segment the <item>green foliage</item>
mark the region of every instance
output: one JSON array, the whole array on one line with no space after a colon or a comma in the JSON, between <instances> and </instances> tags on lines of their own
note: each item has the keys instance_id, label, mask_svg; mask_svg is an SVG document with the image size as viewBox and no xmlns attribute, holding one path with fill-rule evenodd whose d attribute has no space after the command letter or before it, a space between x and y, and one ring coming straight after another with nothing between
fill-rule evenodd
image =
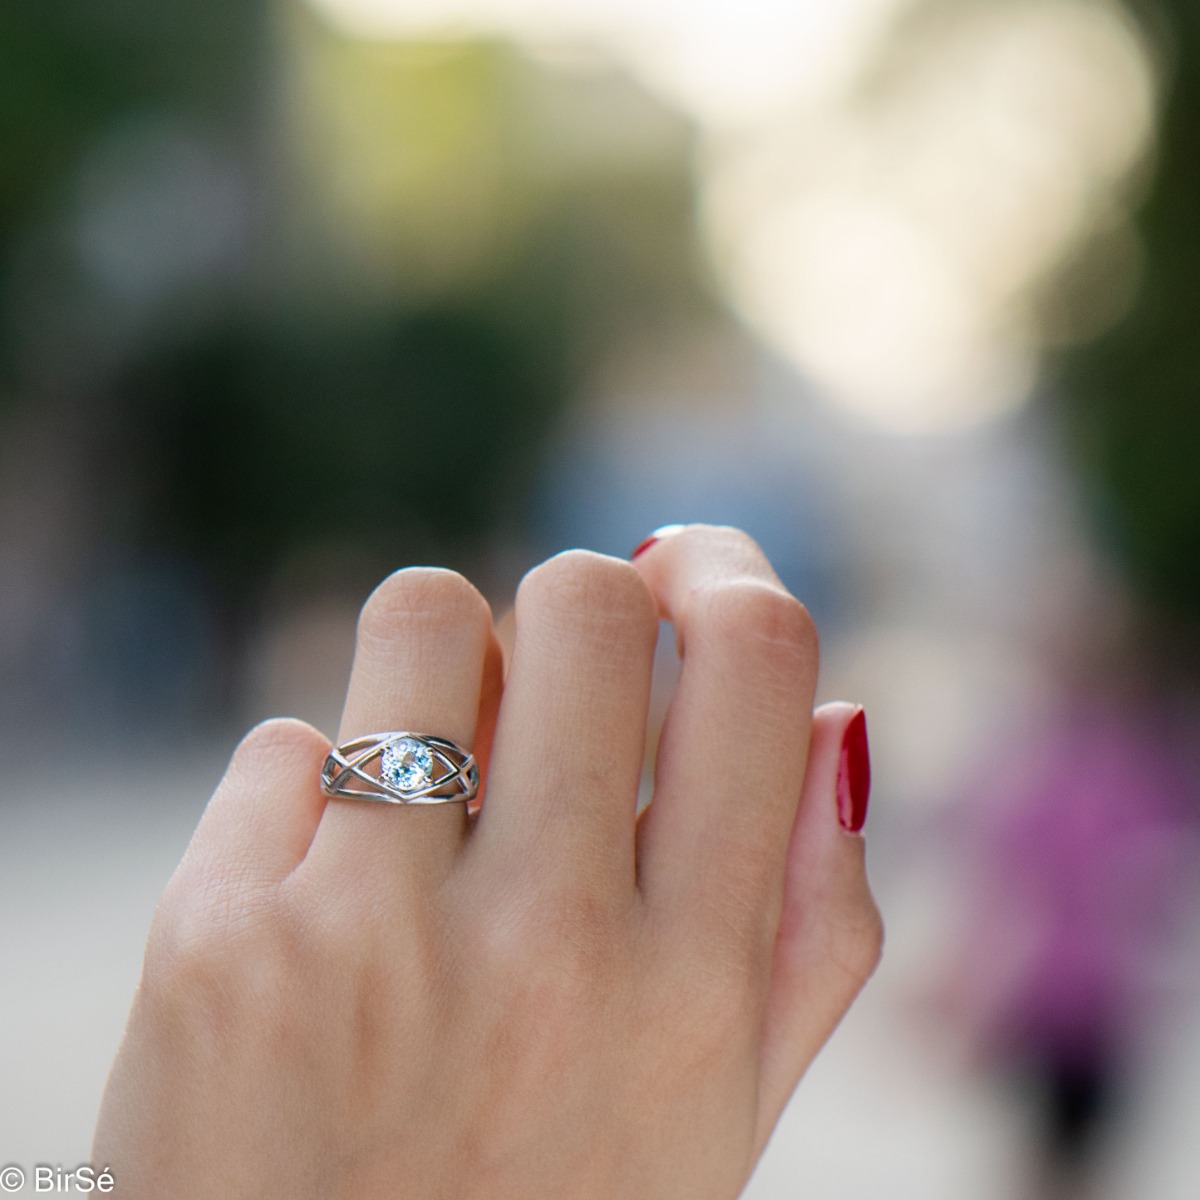
<instances>
[{"instance_id":1,"label":"green foliage","mask_svg":"<svg viewBox=\"0 0 1200 1200\"><path fill-rule=\"evenodd\" d=\"M1080 349L1060 364L1070 441L1110 541L1147 598L1185 617L1200 616L1200 9L1190 0L1174 0L1162 9L1142 13L1164 37L1168 76L1153 185L1137 221L1145 255L1144 278L1137 304L1127 318L1097 342Z\"/></svg>"},{"instance_id":2,"label":"green foliage","mask_svg":"<svg viewBox=\"0 0 1200 1200\"><path fill-rule=\"evenodd\" d=\"M356 42L327 28L300 4L267 6L240 0L33 0L0 11L0 200L1 396L36 409L50 378L91 430L96 511L88 516L104 543L186 558L242 602L290 556L341 543L388 562L476 543L500 526L518 524L545 434L587 371L632 329L643 337L673 313L705 305L694 245L689 128L622 77L563 79L499 43L429 46ZM189 140L240 185L239 243L206 260L202 247L172 275L170 231L205 233L194 213L172 223L170 182L146 155L106 160L105 195L81 185L93 147L145 128ZM89 259L81 229L93 204L102 208L100 265Z\"/></svg>"},{"instance_id":3,"label":"green foliage","mask_svg":"<svg viewBox=\"0 0 1200 1200\"><path fill-rule=\"evenodd\" d=\"M395 313L361 325L320 331L294 326L227 328L154 360L140 362L123 390L131 405L126 439L139 476L149 482L136 535L143 539L180 546L233 582L255 580L304 543L340 540L398 557L429 539L454 541L511 517L547 417L559 400L563 384L553 342L543 346L509 336L502 313L481 303L472 309Z\"/></svg>"},{"instance_id":4,"label":"green foliage","mask_svg":"<svg viewBox=\"0 0 1200 1200\"><path fill-rule=\"evenodd\" d=\"M64 186L84 147L101 129L120 116L163 108L194 113L216 123L236 123L251 96L255 65L261 60L263 4L258 0L7 0L0 8L0 237L2 246L52 189Z\"/></svg>"}]
</instances>

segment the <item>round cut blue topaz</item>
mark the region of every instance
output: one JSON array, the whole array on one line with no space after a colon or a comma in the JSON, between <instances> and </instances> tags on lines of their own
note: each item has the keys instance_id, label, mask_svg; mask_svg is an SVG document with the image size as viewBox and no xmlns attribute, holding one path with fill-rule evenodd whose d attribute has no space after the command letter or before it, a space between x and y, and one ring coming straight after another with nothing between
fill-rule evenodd
<instances>
[{"instance_id":1,"label":"round cut blue topaz","mask_svg":"<svg viewBox=\"0 0 1200 1200\"><path fill-rule=\"evenodd\" d=\"M382 753L380 775L385 782L402 791L413 791L427 786L432 777L433 757L429 748L414 738L404 737L388 745Z\"/></svg>"}]
</instances>

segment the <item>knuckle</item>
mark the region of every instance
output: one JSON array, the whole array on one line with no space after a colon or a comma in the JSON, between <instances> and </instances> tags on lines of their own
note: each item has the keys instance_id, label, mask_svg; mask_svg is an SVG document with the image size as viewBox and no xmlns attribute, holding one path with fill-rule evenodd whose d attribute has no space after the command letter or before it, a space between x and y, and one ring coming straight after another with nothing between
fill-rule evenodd
<instances>
[{"instance_id":1,"label":"knuckle","mask_svg":"<svg viewBox=\"0 0 1200 1200\"><path fill-rule=\"evenodd\" d=\"M672 1000L669 1010L673 1024L686 1030L688 1044L699 1063L704 1064L728 1054L732 1048L740 1047L740 1035L753 1026L753 1016L760 1008L760 990L752 973L729 969L706 959L690 964L670 986Z\"/></svg>"},{"instance_id":2,"label":"knuckle","mask_svg":"<svg viewBox=\"0 0 1200 1200\"><path fill-rule=\"evenodd\" d=\"M295 1035L306 1019L297 998L343 1003L364 994L374 999L386 995L373 978L363 978L360 971L348 972L345 953L336 959L323 953L326 947L315 934L310 915L276 892L270 901L259 905L251 918L232 923L224 921L202 905L165 898L155 918L147 948L141 988L158 1013L185 1036L228 1045L230 1038L250 1037L260 1045L274 1046L281 1052L295 1052Z\"/></svg>"},{"instance_id":3,"label":"knuckle","mask_svg":"<svg viewBox=\"0 0 1200 1200\"><path fill-rule=\"evenodd\" d=\"M618 925L608 905L579 899L574 902L529 905L484 917L477 932L482 942L475 960L511 1009L531 1013L545 1013L562 1020L591 1010L608 981L613 978L618 959Z\"/></svg>"},{"instance_id":4,"label":"knuckle","mask_svg":"<svg viewBox=\"0 0 1200 1200\"><path fill-rule=\"evenodd\" d=\"M232 1045L254 1045L270 1055L291 1056L303 1048L307 1013L298 998L310 999L334 977L313 960L309 943L298 937L284 905L261 905L253 919L230 924L217 919L201 905L174 902L159 909L148 944L139 993L149 1003L163 1027L204 1053L228 1054Z\"/></svg>"},{"instance_id":5,"label":"knuckle","mask_svg":"<svg viewBox=\"0 0 1200 1200\"><path fill-rule=\"evenodd\" d=\"M749 1017L755 1010L747 976L741 975L728 978L720 984L706 987L692 1001L688 1014L688 1019L695 1045L714 1053L728 1050L737 1032L745 1028Z\"/></svg>"},{"instance_id":6,"label":"knuckle","mask_svg":"<svg viewBox=\"0 0 1200 1200\"><path fill-rule=\"evenodd\" d=\"M408 929L382 923L378 907L373 911L359 902L317 903L314 896L306 896L289 906L287 928L295 959L306 978L323 981L320 985L352 1022L361 1045L378 1044L389 1024L418 1009L424 998L435 992L437 977L425 944Z\"/></svg>"},{"instance_id":7,"label":"knuckle","mask_svg":"<svg viewBox=\"0 0 1200 1200\"><path fill-rule=\"evenodd\" d=\"M567 625L629 626L639 624L648 629L657 627L657 610L647 585L632 564L607 556L577 549L562 552L532 569L523 579L517 592L517 612L536 610L540 616Z\"/></svg>"},{"instance_id":8,"label":"knuckle","mask_svg":"<svg viewBox=\"0 0 1200 1200\"><path fill-rule=\"evenodd\" d=\"M289 912L290 923L307 959L315 968L341 977L348 982L354 977L369 979L382 990L385 982L406 978L411 982L427 980L434 976L433 929L423 931L420 922L394 922L381 895L352 891L336 898L316 895L311 889L296 898ZM403 946L403 955L396 954L398 946Z\"/></svg>"},{"instance_id":9,"label":"knuckle","mask_svg":"<svg viewBox=\"0 0 1200 1200\"><path fill-rule=\"evenodd\" d=\"M358 644L390 640L399 629L418 624L436 630L460 628L464 625L485 631L491 624L490 608L481 593L461 574L444 568L412 567L396 571L377 586L364 604L358 620Z\"/></svg>"},{"instance_id":10,"label":"knuckle","mask_svg":"<svg viewBox=\"0 0 1200 1200\"><path fill-rule=\"evenodd\" d=\"M712 882L710 900L703 910L704 920L697 925L714 956L739 978L747 978L768 961L777 925L774 905L771 901L776 876L772 868L771 849L762 838L727 848L720 873Z\"/></svg>"},{"instance_id":11,"label":"knuckle","mask_svg":"<svg viewBox=\"0 0 1200 1200\"><path fill-rule=\"evenodd\" d=\"M882 916L873 899L867 896L862 904L846 935L848 965L851 971L864 982L874 973L881 961L885 939L885 928Z\"/></svg>"},{"instance_id":12,"label":"knuckle","mask_svg":"<svg viewBox=\"0 0 1200 1200\"><path fill-rule=\"evenodd\" d=\"M826 923L825 938L825 957L850 983L856 992L871 976L881 960L885 937L885 928L881 913L871 895L865 889L861 899L835 917L831 915Z\"/></svg>"},{"instance_id":13,"label":"knuckle","mask_svg":"<svg viewBox=\"0 0 1200 1200\"><path fill-rule=\"evenodd\" d=\"M228 775L234 779L256 778L288 763L301 759L319 758L328 752L329 742L318 730L304 722L293 718L270 718L251 728L242 738L231 757Z\"/></svg>"},{"instance_id":14,"label":"knuckle","mask_svg":"<svg viewBox=\"0 0 1200 1200\"><path fill-rule=\"evenodd\" d=\"M732 551L755 561L765 561L765 556L759 544L746 532L738 527L721 524L698 524L687 527L684 533L690 536L706 538L710 541L720 541L727 551Z\"/></svg>"},{"instance_id":15,"label":"knuckle","mask_svg":"<svg viewBox=\"0 0 1200 1200\"><path fill-rule=\"evenodd\" d=\"M732 641L744 646L757 646L775 656L783 653L791 660L815 665L819 652L817 631L811 616L804 604L780 586L755 578L741 578L698 587L688 597L685 616L690 635Z\"/></svg>"},{"instance_id":16,"label":"knuckle","mask_svg":"<svg viewBox=\"0 0 1200 1200\"><path fill-rule=\"evenodd\" d=\"M768 558L756 540L740 528L727 525L693 524L684 527L673 540L694 542L696 550L706 556L716 555L728 566L756 578L774 577L774 573Z\"/></svg>"},{"instance_id":17,"label":"knuckle","mask_svg":"<svg viewBox=\"0 0 1200 1200\"><path fill-rule=\"evenodd\" d=\"M155 915L147 944L145 973L148 982L162 993L180 1000L202 1001L215 996L227 1000L248 989L256 992L268 984L280 962L281 939L263 906L235 915L199 897L177 895L168 888Z\"/></svg>"}]
</instances>

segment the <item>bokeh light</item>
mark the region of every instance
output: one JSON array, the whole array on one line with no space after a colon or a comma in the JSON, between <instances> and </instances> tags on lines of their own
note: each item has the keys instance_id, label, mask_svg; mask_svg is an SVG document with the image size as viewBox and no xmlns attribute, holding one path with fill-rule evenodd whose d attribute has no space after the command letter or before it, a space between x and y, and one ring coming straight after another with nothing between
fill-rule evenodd
<instances>
[{"instance_id":1,"label":"bokeh light","mask_svg":"<svg viewBox=\"0 0 1200 1200\"><path fill-rule=\"evenodd\" d=\"M853 411L885 428L929 432L953 429L1010 410L1032 394L1044 337L1037 289L1100 230L1115 231L1129 244L1129 187L1150 149L1155 89L1151 58L1123 13L1114 6L1067 2L934 5L918 13L849 91L817 112L779 119L739 145L722 144L711 162L705 217L721 275L746 320ZM1092 335L1119 315L1132 296L1137 253L1126 254L1099 294L1090 294L1079 335Z\"/></svg>"},{"instance_id":2,"label":"bokeh light","mask_svg":"<svg viewBox=\"0 0 1200 1200\"><path fill-rule=\"evenodd\" d=\"M797 3L619 4L474 0L396 4L388 0L311 0L332 22L355 35L377 39L506 36L543 54L616 62L698 124L703 221L718 276L730 302L753 329L820 384L829 398L881 428L904 432L950 431L1014 409L1033 394L1043 346L1099 332L1123 312L1135 291L1137 255L1128 215L1131 183L1151 150L1156 84L1150 49L1118 4L1085 0L1012 0L914 5L885 0ZM1074 322L1045 321L1038 290L1101 232L1127 251L1074 309ZM368 155L376 171L395 158Z\"/></svg>"}]
</instances>

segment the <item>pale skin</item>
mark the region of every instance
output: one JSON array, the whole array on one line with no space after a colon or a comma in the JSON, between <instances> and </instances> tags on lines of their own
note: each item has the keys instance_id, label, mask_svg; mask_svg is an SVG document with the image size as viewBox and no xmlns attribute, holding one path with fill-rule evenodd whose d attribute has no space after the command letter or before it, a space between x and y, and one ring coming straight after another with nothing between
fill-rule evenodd
<instances>
[{"instance_id":1,"label":"pale skin","mask_svg":"<svg viewBox=\"0 0 1200 1200\"><path fill-rule=\"evenodd\" d=\"M732 1200L739 1195L796 1084L876 966L883 929L865 877L863 838L840 827L836 794L841 739L856 709L843 703L812 710L819 655L813 623L748 536L725 527L687 526L656 542L633 562L572 550L533 569L517 591L515 644L506 669L487 603L465 578L445 570L413 567L390 576L365 603L338 740L395 728L434 733L474 749L486 763L486 797L477 816L458 804L406 808L322 796L318 775L330 741L300 721L274 720L254 728L239 746L156 910L131 1016L101 1108L92 1162L109 1166L126 1200L385 1200ZM657 755L653 803L636 814L658 616L672 620L684 663Z\"/></svg>"}]
</instances>

